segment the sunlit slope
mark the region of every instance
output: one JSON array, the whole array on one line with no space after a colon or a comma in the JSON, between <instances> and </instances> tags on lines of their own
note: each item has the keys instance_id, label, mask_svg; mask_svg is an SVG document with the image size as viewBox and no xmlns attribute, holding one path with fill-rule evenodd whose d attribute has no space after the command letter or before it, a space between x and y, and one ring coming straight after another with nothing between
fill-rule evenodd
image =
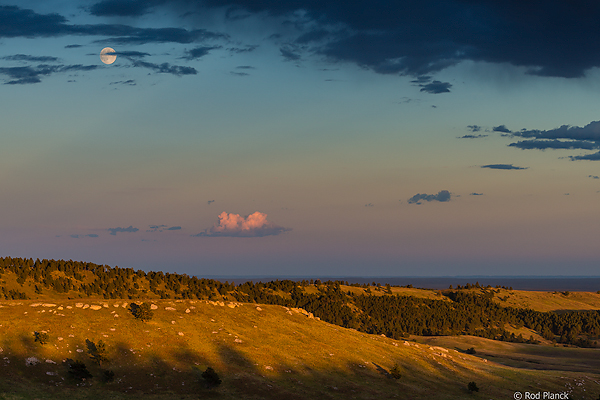
<instances>
[{"instance_id":1,"label":"sunlit slope","mask_svg":"<svg viewBox=\"0 0 600 400\"><path fill-rule=\"evenodd\" d=\"M556 312L566 311L600 310L600 293L580 292L551 292L496 289L497 292L494 296L494 301L503 306L507 306L519 308L529 308L534 310L543 312L550 311L558 311Z\"/></svg>"},{"instance_id":2,"label":"sunlit slope","mask_svg":"<svg viewBox=\"0 0 600 400\"><path fill-rule=\"evenodd\" d=\"M512 368L463 353L453 347L449 349L365 334L316 320L302 311L275 306L221 302L155 300L154 318L146 323L134 319L128 311L128 302L123 300L95 301L87 299L42 303L38 301L4 301L0 310L0 398L11 399L76 399L137 398L142 394L151 399L190 399L195 398L246 399L384 399L399 398L424 399L491 399L512 398L514 390L544 390L561 391L572 386L577 399L597 399L597 386L575 385L581 378L581 373L564 371L537 371ZM78 387L69 377L66 366L61 363L67 358L83 360L95 378ZM96 343L101 340L107 344L109 362L101 367L94 364L86 352L86 338ZM219 388L208 390L199 383L199 374L209 366L214 368L224 381ZM47 331L50 341L43 346L34 342L33 331ZM114 370L115 380L110 383L102 383L102 369ZM388 372L397 363L403 376L397 380L389 377ZM467 389L468 382L476 382L480 392L470 394ZM34 357L41 361L36 365L26 367L26 358ZM589 371L588 377L600 383L600 376Z\"/></svg>"}]
</instances>

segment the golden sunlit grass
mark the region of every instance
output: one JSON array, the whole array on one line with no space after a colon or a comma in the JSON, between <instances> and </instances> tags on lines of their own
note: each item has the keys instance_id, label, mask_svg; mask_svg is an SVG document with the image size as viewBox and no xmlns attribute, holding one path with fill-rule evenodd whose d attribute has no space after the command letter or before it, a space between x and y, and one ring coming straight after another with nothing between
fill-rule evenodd
<instances>
[{"instance_id":1,"label":"golden sunlit grass","mask_svg":"<svg viewBox=\"0 0 600 400\"><path fill-rule=\"evenodd\" d=\"M546 312L547 311L553 311L600 310L600 294L587 292L568 292L568 294L560 292L525 291L501 289L494 296L494 301L503 306L507 306L519 308L529 308L538 311Z\"/></svg>"},{"instance_id":2,"label":"golden sunlit grass","mask_svg":"<svg viewBox=\"0 0 600 400\"><path fill-rule=\"evenodd\" d=\"M512 398L513 391L530 387L546 390L563 390L582 375L570 371L568 362L556 361L557 371L519 370L493 362L493 356L503 362L502 355L524 354L530 348L540 352L541 346L510 344L469 337L439 338L437 343L428 344L400 341L346 329L307 317L302 311L276 306L221 302L152 300L158 307L152 320L145 323L135 320L127 310L128 301L84 299L56 301L4 301L0 310L0 399L78 399L132 398L167 399L216 398L223 399L388 399L395 398L464 399ZM81 387L69 378L66 366L61 363L67 358L83 360L95 377ZM96 343L101 340L107 344L109 363L100 367L94 364L86 352L86 338ZM224 382L219 388L208 390L199 381L199 374L209 366L215 369ZM547 347L548 355L531 353L540 360L563 357L558 351L584 350L570 358L578 357L593 349L558 349ZM591 382L574 388L578 398L599 390ZM463 354L462 347L469 344L488 353L486 362L479 353L474 356ZM47 345L35 344L33 331L47 331L50 338ZM102 369L114 370L115 380L110 383L102 383ZM403 376L398 381L388 377L388 372L397 363ZM466 388L469 381L475 381L481 390L471 395ZM27 357L36 357L41 363L29 367L24 364ZM585 374L600 383L600 377L587 369ZM97 311L87 306L101 306Z\"/></svg>"}]
</instances>

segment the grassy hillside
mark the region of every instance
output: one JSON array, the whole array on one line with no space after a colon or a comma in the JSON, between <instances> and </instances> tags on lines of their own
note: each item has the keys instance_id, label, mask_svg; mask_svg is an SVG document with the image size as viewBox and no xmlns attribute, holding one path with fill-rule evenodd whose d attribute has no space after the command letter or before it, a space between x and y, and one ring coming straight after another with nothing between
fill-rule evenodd
<instances>
[{"instance_id":1,"label":"grassy hillside","mask_svg":"<svg viewBox=\"0 0 600 400\"><path fill-rule=\"evenodd\" d=\"M461 337L465 342L439 342L429 344L394 340L339 327L311 318L303 311L279 306L186 300L155 300L154 318L145 323L135 319L128 311L128 300L85 299L43 303L31 300L0 302L0 399L133 399L142 396L151 399L187 399L206 398L229 399L388 399L396 398L426 399L511 399L515 391L570 391L572 399L597 399L600 389L600 375L591 368L583 372L566 362L554 363L556 368L543 371L511 367L494 362L493 354L520 354L538 350L539 346L502 343L475 338ZM82 360L95 377L80 384L69 377L68 368L62 361L68 358ZM100 339L107 344L109 362L99 367L87 355L86 338L97 344ZM220 375L223 383L215 389L207 389L200 383L199 374L210 366ZM597 349L559 349L582 351L571 357L598 357ZM34 331L46 331L50 340L44 345L34 342ZM101 378L103 369L114 370L114 382L103 383ZM394 364L398 364L402 377L397 380L387 375ZM480 392L468 393L467 383L476 382ZM464 354L466 346L478 348L477 355ZM40 362L27 367L26 360L32 356Z\"/></svg>"}]
</instances>

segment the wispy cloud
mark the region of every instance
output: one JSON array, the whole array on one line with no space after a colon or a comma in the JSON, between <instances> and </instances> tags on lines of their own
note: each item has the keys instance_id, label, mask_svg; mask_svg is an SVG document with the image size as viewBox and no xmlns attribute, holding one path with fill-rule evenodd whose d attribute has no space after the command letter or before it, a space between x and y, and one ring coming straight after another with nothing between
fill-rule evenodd
<instances>
[{"instance_id":1,"label":"wispy cloud","mask_svg":"<svg viewBox=\"0 0 600 400\"><path fill-rule=\"evenodd\" d=\"M484 165L480 167L483 168L494 169L503 170L521 170L528 169L528 167L521 167L515 166L511 164L491 164L487 165Z\"/></svg>"},{"instance_id":2,"label":"wispy cloud","mask_svg":"<svg viewBox=\"0 0 600 400\"><path fill-rule=\"evenodd\" d=\"M85 234L87 235L79 234L74 234L70 235L71 238L75 238L77 239L89 237L90 238L96 238L100 236L96 234Z\"/></svg>"},{"instance_id":3,"label":"wispy cloud","mask_svg":"<svg viewBox=\"0 0 600 400\"><path fill-rule=\"evenodd\" d=\"M41 77L48 76L57 73L85 71L93 70L99 68L95 65L89 65L85 66L80 64L74 65L58 65L40 64L36 66L8 67L0 67L0 74L8 76L9 80L4 83L10 85L33 84L41 82Z\"/></svg>"},{"instance_id":4,"label":"wispy cloud","mask_svg":"<svg viewBox=\"0 0 600 400\"><path fill-rule=\"evenodd\" d=\"M421 201L425 201L429 202L433 201L442 202L449 202L451 198L450 192L446 190L442 190L436 194L417 194L408 199L408 204L421 204Z\"/></svg>"},{"instance_id":5,"label":"wispy cloud","mask_svg":"<svg viewBox=\"0 0 600 400\"><path fill-rule=\"evenodd\" d=\"M260 237L278 235L292 229L279 226L267 220L267 214L259 212L255 212L245 217L232 213L222 212L218 217L219 221L216 223L211 228L192 236L199 237Z\"/></svg>"},{"instance_id":6,"label":"wispy cloud","mask_svg":"<svg viewBox=\"0 0 600 400\"><path fill-rule=\"evenodd\" d=\"M110 232L110 235L117 235L117 233L134 233L138 231L139 231L139 229L132 226L130 226L126 228L119 227L115 228L110 228L106 229Z\"/></svg>"}]
</instances>

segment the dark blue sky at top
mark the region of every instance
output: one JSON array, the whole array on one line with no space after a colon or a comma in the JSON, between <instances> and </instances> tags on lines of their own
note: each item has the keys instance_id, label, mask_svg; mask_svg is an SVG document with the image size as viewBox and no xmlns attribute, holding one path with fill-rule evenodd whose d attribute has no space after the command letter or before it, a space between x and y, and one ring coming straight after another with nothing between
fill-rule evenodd
<instances>
[{"instance_id":1,"label":"dark blue sky at top","mask_svg":"<svg viewBox=\"0 0 600 400\"><path fill-rule=\"evenodd\" d=\"M500 63L526 67L529 74L570 78L583 76L588 69L600 65L600 3L593 1L475 1L465 0L443 1L345 1L333 0L319 1L295 0L291 1L221 0L194 1L188 0L103 0L84 9L92 16L119 19L119 23L71 24L66 16L58 13L44 14L12 4L0 7L0 37L45 37L69 35L86 35L111 38L113 43L130 44L153 43L201 43L209 39L226 38L225 34L201 29L187 29L175 27L139 28L133 26L135 18L168 8L197 14L209 8L226 8L231 19L243 19L257 13L265 13L272 16L291 16L301 11L303 16L289 19L298 29L298 35L282 46L282 57L301 57L304 52L318 53L332 61L352 62L382 74L400 73L415 76L426 76L466 60ZM128 16L132 24L127 23Z\"/></svg>"}]
</instances>

